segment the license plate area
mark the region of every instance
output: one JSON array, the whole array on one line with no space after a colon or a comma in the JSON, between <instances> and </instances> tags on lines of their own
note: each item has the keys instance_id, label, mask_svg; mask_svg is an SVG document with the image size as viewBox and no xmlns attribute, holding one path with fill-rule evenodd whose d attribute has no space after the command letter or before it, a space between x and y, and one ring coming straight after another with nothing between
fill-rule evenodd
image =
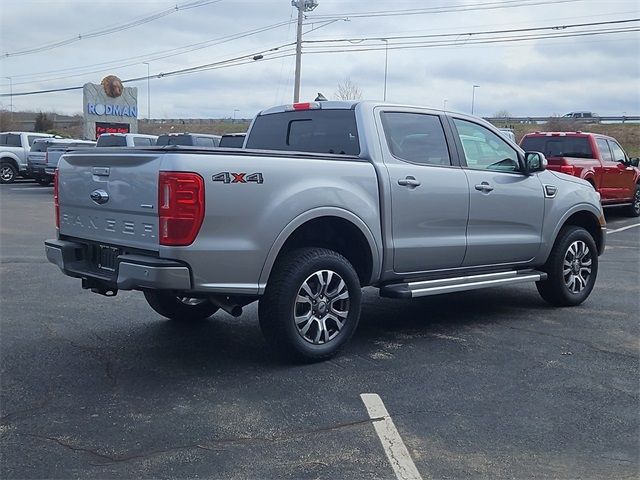
<instances>
[{"instance_id":1,"label":"license plate area","mask_svg":"<svg viewBox=\"0 0 640 480\"><path fill-rule=\"evenodd\" d=\"M96 248L96 256L95 254L96 265L98 269L107 271L111 272L115 272L117 265L117 258L123 252L119 249L114 247L103 245L98 245Z\"/></svg>"}]
</instances>

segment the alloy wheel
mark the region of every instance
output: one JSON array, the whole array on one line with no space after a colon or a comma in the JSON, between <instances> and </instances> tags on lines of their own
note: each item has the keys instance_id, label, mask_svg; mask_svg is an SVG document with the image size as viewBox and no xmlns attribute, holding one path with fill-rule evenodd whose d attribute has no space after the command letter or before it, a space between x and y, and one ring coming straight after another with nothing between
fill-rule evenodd
<instances>
[{"instance_id":1,"label":"alloy wheel","mask_svg":"<svg viewBox=\"0 0 640 480\"><path fill-rule=\"evenodd\" d=\"M350 297L348 288L342 277L336 272L329 270L320 270L309 276L302 284L297 294L293 309L294 321L298 333L305 341L317 345L325 344L333 340L339 335L347 320L349 309Z\"/></svg>"},{"instance_id":2,"label":"alloy wheel","mask_svg":"<svg viewBox=\"0 0 640 480\"><path fill-rule=\"evenodd\" d=\"M592 258L590 248L581 240L577 240L571 243L565 254L563 265L563 275L566 286L571 293L580 293L587 285L592 273Z\"/></svg>"}]
</instances>

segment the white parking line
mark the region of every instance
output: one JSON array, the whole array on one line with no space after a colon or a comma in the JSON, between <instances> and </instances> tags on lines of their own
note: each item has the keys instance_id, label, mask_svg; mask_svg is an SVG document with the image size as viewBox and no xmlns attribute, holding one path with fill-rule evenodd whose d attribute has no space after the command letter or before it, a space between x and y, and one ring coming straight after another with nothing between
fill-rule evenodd
<instances>
[{"instance_id":1,"label":"white parking line","mask_svg":"<svg viewBox=\"0 0 640 480\"><path fill-rule=\"evenodd\" d=\"M381 399L377 394L366 393L360 395L370 417L373 421L373 425L384 449L386 455L395 473L398 480L423 480L385 407Z\"/></svg>"},{"instance_id":2,"label":"white parking line","mask_svg":"<svg viewBox=\"0 0 640 480\"><path fill-rule=\"evenodd\" d=\"M34 190L39 190L43 187L38 187L35 186L31 187L14 187L10 188L10 190L15 191L25 190L29 190L36 191Z\"/></svg>"},{"instance_id":3,"label":"white parking line","mask_svg":"<svg viewBox=\"0 0 640 480\"><path fill-rule=\"evenodd\" d=\"M611 230L607 229L607 234L615 233L627 230L632 228L639 227L640 227L640 223L638 224L636 224L630 225L616 229Z\"/></svg>"}]
</instances>

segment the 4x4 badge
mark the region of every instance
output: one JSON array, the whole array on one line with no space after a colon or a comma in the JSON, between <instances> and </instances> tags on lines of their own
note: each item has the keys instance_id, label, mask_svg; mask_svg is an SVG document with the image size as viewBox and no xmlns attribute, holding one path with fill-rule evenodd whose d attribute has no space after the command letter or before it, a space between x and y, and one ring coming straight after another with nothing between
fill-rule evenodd
<instances>
[{"instance_id":1,"label":"4x4 badge","mask_svg":"<svg viewBox=\"0 0 640 480\"><path fill-rule=\"evenodd\" d=\"M109 201L109 196L107 192L101 189L98 189L91 192L90 196L91 200L98 204L103 204Z\"/></svg>"}]
</instances>

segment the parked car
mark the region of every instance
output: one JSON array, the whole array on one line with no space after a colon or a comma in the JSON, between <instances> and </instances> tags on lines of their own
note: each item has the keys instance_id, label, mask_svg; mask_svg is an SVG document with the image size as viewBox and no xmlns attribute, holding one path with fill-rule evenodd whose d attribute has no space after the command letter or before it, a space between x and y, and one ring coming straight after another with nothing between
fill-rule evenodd
<instances>
[{"instance_id":1,"label":"parked car","mask_svg":"<svg viewBox=\"0 0 640 480\"><path fill-rule=\"evenodd\" d=\"M171 133L158 136L157 146L176 145L187 146L210 147L219 147L221 138L219 135L214 135L194 133Z\"/></svg>"},{"instance_id":2,"label":"parked car","mask_svg":"<svg viewBox=\"0 0 640 480\"><path fill-rule=\"evenodd\" d=\"M515 143L517 143L515 133L512 128L499 128L499 131L503 133L502 134Z\"/></svg>"},{"instance_id":3,"label":"parked car","mask_svg":"<svg viewBox=\"0 0 640 480\"><path fill-rule=\"evenodd\" d=\"M219 146L225 148L223 147L230 148L242 148L243 146L246 135L246 133L231 133L229 134L225 134L221 137Z\"/></svg>"},{"instance_id":4,"label":"parked car","mask_svg":"<svg viewBox=\"0 0 640 480\"><path fill-rule=\"evenodd\" d=\"M87 146L95 146L96 142L76 139L50 138L44 138L35 140L28 155L27 162L27 175L43 186L49 186L53 180L52 166L54 171L60 155L68 148Z\"/></svg>"},{"instance_id":5,"label":"parked car","mask_svg":"<svg viewBox=\"0 0 640 480\"><path fill-rule=\"evenodd\" d=\"M605 249L605 222L598 194L587 182L546 170L543 154L523 151L503 138L493 125L471 116L422 108L375 103L326 101L295 104L265 109L253 120L243 150L163 148L84 151L65 154L60 161L54 193L58 238L45 241L46 257L67 275L82 279L82 287L110 297L122 290L141 290L150 306L161 315L182 322L199 321L222 309L238 317L243 306L257 300L260 325L269 345L280 352L308 362L328 358L347 342L356 329L360 314L362 286L373 285L386 297L407 298L535 281L542 298L555 305L577 305L586 299L595 285L599 256ZM471 143L482 143L481 154L466 147Z\"/></svg>"},{"instance_id":6,"label":"parked car","mask_svg":"<svg viewBox=\"0 0 640 480\"><path fill-rule=\"evenodd\" d=\"M141 146L146 147L155 145L158 136L153 135L126 133L107 133L99 135L96 145L98 147L132 147Z\"/></svg>"},{"instance_id":7,"label":"parked car","mask_svg":"<svg viewBox=\"0 0 640 480\"><path fill-rule=\"evenodd\" d=\"M35 140L42 138L50 138L54 135L28 132L2 132L0 135L0 183L4 184L9 183L13 183L19 175L23 177L27 175L27 157L31 147Z\"/></svg>"},{"instance_id":8,"label":"parked car","mask_svg":"<svg viewBox=\"0 0 640 480\"><path fill-rule=\"evenodd\" d=\"M600 119L598 115L592 112L582 111L577 112L570 112L566 114L561 117L562 120L569 120L573 122L586 123L599 123Z\"/></svg>"},{"instance_id":9,"label":"parked car","mask_svg":"<svg viewBox=\"0 0 640 480\"><path fill-rule=\"evenodd\" d=\"M640 216L640 171L637 158L631 160L620 145L614 138L599 134L582 132L538 132L525 135L520 144L523 149L540 151L547 157L549 169L575 176L587 181L599 192L603 206L624 206L628 215L635 217Z\"/></svg>"}]
</instances>

